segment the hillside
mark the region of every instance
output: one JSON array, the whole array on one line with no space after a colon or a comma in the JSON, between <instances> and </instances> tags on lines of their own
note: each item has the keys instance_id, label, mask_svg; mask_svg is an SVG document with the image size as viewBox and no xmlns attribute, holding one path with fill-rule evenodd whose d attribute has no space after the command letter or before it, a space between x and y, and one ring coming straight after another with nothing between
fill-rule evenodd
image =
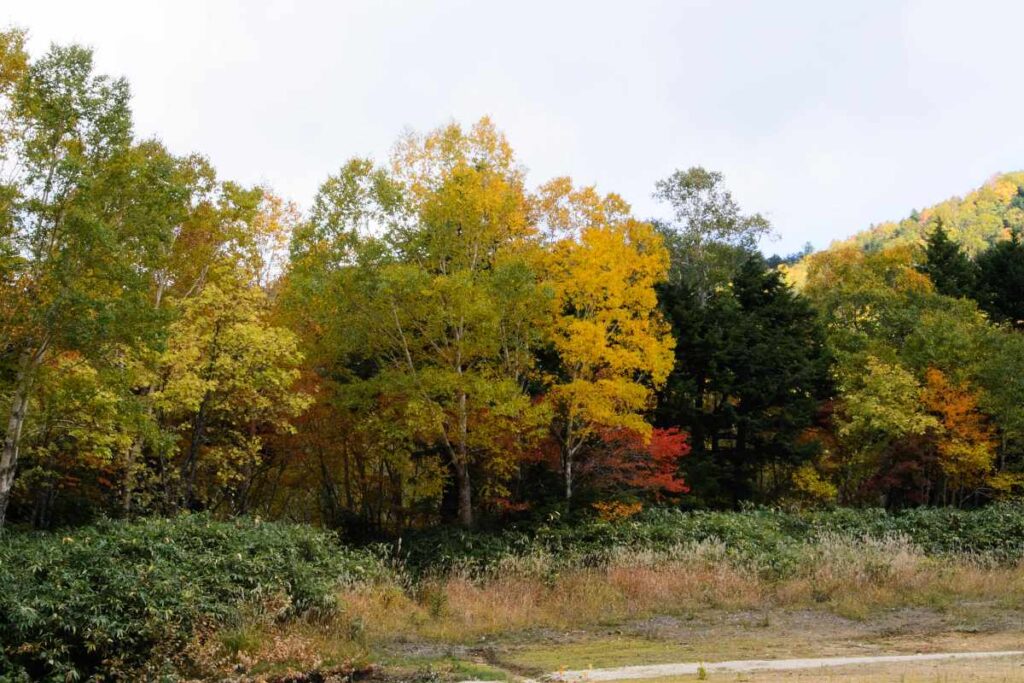
<instances>
[{"instance_id":1,"label":"hillside","mask_svg":"<svg viewBox=\"0 0 1024 683\"><path fill-rule=\"evenodd\" d=\"M962 197L953 197L930 207L914 211L906 218L874 225L844 241L835 242L830 246L857 245L872 251L888 246L918 243L940 217L952 239L960 242L969 254L974 255L994 243L1008 237L1010 228L1024 227L1024 171L996 175L979 188Z\"/></svg>"}]
</instances>

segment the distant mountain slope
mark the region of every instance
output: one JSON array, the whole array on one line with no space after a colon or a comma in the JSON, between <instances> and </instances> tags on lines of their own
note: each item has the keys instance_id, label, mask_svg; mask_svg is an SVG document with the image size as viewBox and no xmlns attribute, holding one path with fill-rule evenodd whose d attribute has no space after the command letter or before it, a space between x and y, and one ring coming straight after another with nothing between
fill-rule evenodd
<instances>
[{"instance_id":1,"label":"distant mountain slope","mask_svg":"<svg viewBox=\"0 0 1024 683\"><path fill-rule=\"evenodd\" d=\"M926 209L913 211L909 217L899 221L882 223L856 234L847 240L834 242L831 247L854 245L870 250L903 244L920 244L924 237L934 226L936 219L941 218L951 238L960 242L969 254L974 255L996 242L1009 237L1010 228L1024 228L1024 171L996 175L979 188L962 197L954 197Z\"/></svg>"}]
</instances>

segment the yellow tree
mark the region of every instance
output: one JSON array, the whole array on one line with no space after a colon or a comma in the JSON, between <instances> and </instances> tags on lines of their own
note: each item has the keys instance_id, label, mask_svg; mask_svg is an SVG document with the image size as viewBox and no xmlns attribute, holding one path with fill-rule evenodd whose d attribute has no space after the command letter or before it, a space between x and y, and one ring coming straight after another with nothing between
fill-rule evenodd
<instances>
[{"instance_id":1,"label":"yellow tree","mask_svg":"<svg viewBox=\"0 0 1024 683\"><path fill-rule=\"evenodd\" d=\"M116 490L116 481L124 467L123 457L134 435L140 428L140 414L130 392L126 390L123 370L107 367L97 368L78 352L67 352L50 356L40 369L36 391L36 410L29 416L24 462L15 491L32 509L32 524L39 528L48 528L52 521L51 516L59 491L72 490L79 498L102 502Z\"/></svg>"},{"instance_id":2,"label":"yellow tree","mask_svg":"<svg viewBox=\"0 0 1024 683\"><path fill-rule=\"evenodd\" d=\"M240 278L218 274L195 296L184 301L180 318L171 325L167 350L160 359L160 375L166 380L153 396L158 408L179 434L184 445L180 466L184 502L190 506L212 503L214 497L251 477L262 456L265 434L292 430L290 421L309 406L309 396L295 389L301 358L295 334L267 322L268 307L264 291ZM201 470L212 484L205 493L197 491L197 475ZM235 500L236 507L245 501Z\"/></svg>"},{"instance_id":3,"label":"yellow tree","mask_svg":"<svg viewBox=\"0 0 1024 683\"><path fill-rule=\"evenodd\" d=\"M486 118L467 129L453 123L424 135L409 135L396 146L390 169L381 169L364 160L352 160L322 186L309 222L295 233L288 297L300 296L314 314L301 323L316 357L322 357L342 402L370 395L396 409L396 417L420 451L440 453L455 485L459 521L466 527L473 523L474 487L506 478L516 461L516 449L506 446L529 434L536 412L524 388L545 307L530 258L537 242L521 170L505 137ZM374 401L361 401L373 411Z\"/></svg>"},{"instance_id":4,"label":"yellow tree","mask_svg":"<svg viewBox=\"0 0 1024 683\"><path fill-rule=\"evenodd\" d=\"M553 292L549 339L560 363L550 382L548 397L554 415L550 428L559 445L565 499L572 500L575 463L603 430L629 430L649 439L651 428L642 415L651 404L654 390L664 384L672 368L674 341L658 309L655 285L666 278L670 259L659 235L649 224L631 218L629 205L614 193L602 197L591 187L575 189L568 178L560 178L545 185L540 190L536 206L551 243L546 265L547 281Z\"/></svg>"}]
</instances>

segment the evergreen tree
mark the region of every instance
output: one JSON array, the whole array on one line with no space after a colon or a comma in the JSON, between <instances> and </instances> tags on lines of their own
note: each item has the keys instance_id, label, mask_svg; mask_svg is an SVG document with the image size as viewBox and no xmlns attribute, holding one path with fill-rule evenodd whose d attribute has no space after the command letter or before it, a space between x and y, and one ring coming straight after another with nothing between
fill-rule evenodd
<instances>
[{"instance_id":1,"label":"evergreen tree","mask_svg":"<svg viewBox=\"0 0 1024 683\"><path fill-rule=\"evenodd\" d=\"M747 256L727 288L718 289L704 307L697 306L698 296L684 284L674 284L662 289L662 305L678 336L676 367L659 401L659 420L664 424L680 424L692 431L693 454L687 460L687 481L710 504L734 504L744 499L773 497L789 481L788 472L814 454L814 444L802 444L800 436L812 424L822 402L828 395L828 361L822 329L810 304L796 293L758 253Z\"/></svg>"},{"instance_id":2,"label":"evergreen tree","mask_svg":"<svg viewBox=\"0 0 1024 683\"><path fill-rule=\"evenodd\" d=\"M980 307L987 312L994 321L1008 323L1017 328L1024 328L1024 248L1019 231L1014 231L1010 239L996 244L977 257L978 278L976 296Z\"/></svg>"},{"instance_id":3,"label":"evergreen tree","mask_svg":"<svg viewBox=\"0 0 1024 683\"><path fill-rule=\"evenodd\" d=\"M974 289L975 279L975 268L959 243L950 238L940 217L936 222L936 226L927 239L925 247L925 262L918 266L918 270L929 277L938 292L944 295L959 298L971 295Z\"/></svg>"},{"instance_id":4,"label":"evergreen tree","mask_svg":"<svg viewBox=\"0 0 1024 683\"><path fill-rule=\"evenodd\" d=\"M725 504L730 498L718 462L712 456L718 444L716 436L726 427L721 423L720 399L723 395L721 386L727 383L727 350L732 344L732 333L735 329L736 310L732 298L714 293L703 305L697 289L687 278L677 278L659 288L659 300L676 341L674 369L657 399L657 423L661 426L680 425L691 434L691 456L686 463L686 479L691 486L694 504Z\"/></svg>"}]
</instances>

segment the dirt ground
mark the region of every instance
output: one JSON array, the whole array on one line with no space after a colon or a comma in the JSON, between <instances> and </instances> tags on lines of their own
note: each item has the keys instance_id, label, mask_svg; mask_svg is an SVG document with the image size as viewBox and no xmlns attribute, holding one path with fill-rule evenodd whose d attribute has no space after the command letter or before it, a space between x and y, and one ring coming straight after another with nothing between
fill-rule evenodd
<instances>
[{"instance_id":1,"label":"dirt ground","mask_svg":"<svg viewBox=\"0 0 1024 683\"><path fill-rule=\"evenodd\" d=\"M946 610L894 609L863 619L844 618L824 610L780 610L761 612L700 612L680 617L664 616L587 630L561 632L547 630L525 631L475 643L392 642L386 646L384 660L397 666L414 667L418 661L435 673L435 680L514 680L518 678L539 678L550 672L647 664L810 657L855 656L1024 649L1024 613L996 605L964 604ZM1013 659L910 663L805 671L738 674L709 674L705 680L693 676L648 680L811 681L1024 681L1024 658Z\"/></svg>"},{"instance_id":2,"label":"dirt ground","mask_svg":"<svg viewBox=\"0 0 1024 683\"><path fill-rule=\"evenodd\" d=\"M1024 612L1008 601L974 602L954 601L939 606L877 609L863 616L844 616L824 607L753 610L704 609L567 630L532 628L443 639L410 631L379 632L356 639L344 622L314 628L308 633L291 631L283 635L279 649L287 652L292 641L302 645L293 652L312 652L326 662L325 652L334 650L332 661L354 663L363 669L335 673L309 668L309 656L279 658L275 667L254 664L237 669L237 675L217 680L282 682L371 681L437 683L448 681L540 681L554 673L644 665L809 658L875 656L1024 650ZM718 673L711 669L702 676L688 674L644 679L666 683L692 680L777 682L782 681L890 682L1024 681L1024 656L968 660L903 662L772 672Z\"/></svg>"},{"instance_id":3,"label":"dirt ground","mask_svg":"<svg viewBox=\"0 0 1024 683\"><path fill-rule=\"evenodd\" d=\"M1024 681L1024 657L1011 657L980 660L868 665L787 672L760 672L740 674L709 674L703 679L693 675L652 679L645 679L654 683L680 683L699 680L716 682L783 683L794 681L804 683L814 682L831 683L953 683L969 682L999 683Z\"/></svg>"}]
</instances>

